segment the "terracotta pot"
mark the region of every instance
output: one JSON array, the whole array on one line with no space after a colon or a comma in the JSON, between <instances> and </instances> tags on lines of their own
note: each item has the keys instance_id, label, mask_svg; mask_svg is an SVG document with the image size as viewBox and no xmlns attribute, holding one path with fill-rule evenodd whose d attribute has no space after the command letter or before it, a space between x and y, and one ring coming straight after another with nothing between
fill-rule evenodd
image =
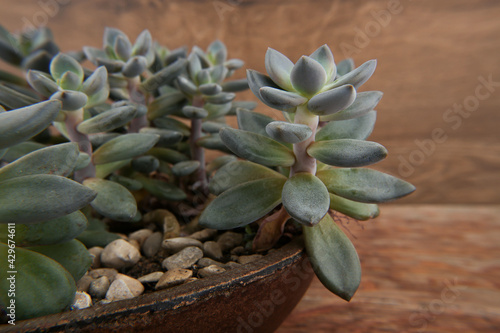
<instances>
[{"instance_id":1,"label":"terracotta pot","mask_svg":"<svg viewBox=\"0 0 500 333\"><path fill-rule=\"evenodd\" d=\"M300 300L308 287L314 274L304 250L302 240L298 239L271 253L260 260L231 270L225 273L169 289L147 294L128 300L118 301L103 305L97 305L87 309L66 312L17 322L15 326L5 325L0 327L0 331L13 332L72 332L211 332L240 332L245 333L260 332L272 332L276 330Z\"/></svg>"}]
</instances>

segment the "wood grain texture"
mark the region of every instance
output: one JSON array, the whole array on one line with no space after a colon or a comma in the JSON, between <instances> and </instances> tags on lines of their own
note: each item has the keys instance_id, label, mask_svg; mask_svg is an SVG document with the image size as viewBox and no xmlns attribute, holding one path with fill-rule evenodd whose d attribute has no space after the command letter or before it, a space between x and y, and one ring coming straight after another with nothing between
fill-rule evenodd
<instances>
[{"instance_id":1,"label":"wood grain texture","mask_svg":"<svg viewBox=\"0 0 500 333\"><path fill-rule=\"evenodd\" d=\"M303 54L309 54L318 46L326 43L331 46L337 61L351 56L358 65L367 60L377 58L378 67L372 79L363 86L362 90L382 90L384 97L378 107L378 122L371 139L387 146L391 155L377 167L404 178L417 186L418 191L401 202L410 203L500 203L500 137L499 132L500 108L500 2L493 0L416 1L400 0L347 1L343 0L276 0L272 1L254 0L157 0L111 1L102 0L74 1L62 0L18 1L0 0L0 23L13 31L32 24L46 23L52 29L63 50L79 49L83 45L100 46L104 27L111 26L122 29L133 39L145 28L150 29L157 40L171 48L196 44L205 47L217 37L229 46L230 56L245 59L247 68L264 71L264 57L267 47L274 47L295 61ZM260 105L258 110L280 118L280 113ZM429 140L437 146L429 154L425 147ZM488 89L480 88L485 79L493 82ZM405 161L411 165L412 172L404 172ZM441 133L438 143L432 133L436 130ZM256 100L248 91L241 97ZM477 88L484 98L476 99Z\"/></svg>"},{"instance_id":2,"label":"wood grain texture","mask_svg":"<svg viewBox=\"0 0 500 333\"><path fill-rule=\"evenodd\" d=\"M352 240L358 251L362 263L363 275L360 288L349 304L327 291L318 280L314 280L306 295L276 333L327 332L354 332L358 333L391 332L500 332L500 326L500 215L500 206L405 205L400 206L384 206L380 217L367 223L344 225L350 230Z\"/></svg>"}]
</instances>

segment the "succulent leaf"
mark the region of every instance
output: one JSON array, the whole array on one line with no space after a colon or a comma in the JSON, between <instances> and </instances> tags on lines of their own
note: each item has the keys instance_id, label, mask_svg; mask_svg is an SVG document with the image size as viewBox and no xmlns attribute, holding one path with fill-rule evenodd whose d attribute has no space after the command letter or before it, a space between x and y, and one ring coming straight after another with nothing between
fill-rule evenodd
<instances>
[{"instance_id":1,"label":"succulent leaf","mask_svg":"<svg viewBox=\"0 0 500 333\"><path fill-rule=\"evenodd\" d=\"M92 264L92 257L85 246L79 241L75 239L70 241L58 244L44 245L29 247L27 249L44 255L59 263L62 266L70 273L75 281L77 281L85 274Z\"/></svg>"},{"instance_id":2,"label":"succulent leaf","mask_svg":"<svg viewBox=\"0 0 500 333\"><path fill-rule=\"evenodd\" d=\"M131 162L131 159L126 159L124 160L96 165L96 177L99 178L104 178L106 177L115 171L118 170L127 165Z\"/></svg>"},{"instance_id":3,"label":"succulent leaf","mask_svg":"<svg viewBox=\"0 0 500 333\"><path fill-rule=\"evenodd\" d=\"M82 83L82 82L78 76L78 75L70 71L66 71L62 76L57 82L60 87L64 90L78 90L78 89Z\"/></svg>"},{"instance_id":4,"label":"succulent leaf","mask_svg":"<svg viewBox=\"0 0 500 333\"><path fill-rule=\"evenodd\" d=\"M132 160L131 165L134 170L147 174L148 174L157 170L158 170L159 166L160 166L160 162L156 157L148 155L144 156L141 156L136 158Z\"/></svg>"},{"instance_id":5,"label":"succulent leaf","mask_svg":"<svg viewBox=\"0 0 500 333\"><path fill-rule=\"evenodd\" d=\"M353 85L357 89L371 77L375 70L377 64L377 60L369 60L357 68L349 72L343 76L334 81L332 87L337 87L348 84Z\"/></svg>"},{"instance_id":6,"label":"succulent leaf","mask_svg":"<svg viewBox=\"0 0 500 333\"><path fill-rule=\"evenodd\" d=\"M79 154L78 144L74 143L64 143L43 148L30 153L11 163L1 168L0 169L0 182L9 179L25 176L39 174L51 174L61 176L67 176L72 172L76 165Z\"/></svg>"},{"instance_id":7,"label":"succulent leaf","mask_svg":"<svg viewBox=\"0 0 500 333\"><path fill-rule=\"evenodd\" d=\"M67 111L74 111L78 110L82 108L86 105L88 99L87 95L81 92L77 91L69 90L64 91L59 91L53 94L50 98L52 100L59 100L62 104L62 110Z\"/></svg>"},{"instance_id":8,"label":"succulent leaf","mask_svg":"<svg viewBox=\"0 0 500 333\"><path fill-rule=\"evenodd\" d=\"M191 174L197 170L198 170L200 166L200 162L199 161L189 160L191 161L186 161L180 162L172 166L172 172L175 176L180 177L186 176Z\"/></svg>"},{"instance_id":9,"label":"succulent leaf","mask_svg":"<svg viewBox=\"0 0 500 333\"><path fill-rule=\"evenodd\" d=\"M80 211L76 211L72 213L59 218L43 222L31 224L17 224L15 238L16 245L21 247L30 246L45 245L62 243L72 240L86 230L87 226L87 220L84 214ZM8 239L7 224L0 223L0 242L7 243Z\"/></svg>"},{"instance_id":10,"label":"succulent leaf","mask_svg":"<svg viewBox=\"0 0 500 333\"><path fill-rule=\"evenodd\" d=\"M153 40L151 34L149 30L146 29L141 32L137 38L135 43L132 49L132 54L135 55L140 55L144 56L149 59L148 60L148 64L152 64L154 55L152 48L153 44Z\"/></svg>"},{"instance_id":11,"label":"succulent leaf","mask_svg":"<svg viewBox=\"0 0 500 333\"><path fill-rule=\"evenodd\" d=\"M105 47L107 46L114 47L115 44L118 37L128 40L128 36L121 31L121 30L114 28L106 27L104 31L103 38L103 46Z\"/></svg>"},{"instance_id":12,"label":"succulent leaf","mask_svg":"<svg viewBox=\"0 0 500 333\"><path fill-rule=\"evenodd\" d=\"M182 108L182 112L187 118L194 119L202 119L208 116L208 111L207 111L203 108L187 105Z\"/></svg>"},{"instance_id":13,"label":"succulent leaf","mask_svg":"<svg viewBox=\"0 0 500 333\"><path fill-rule=\"evenodd\" d=\"M96 61L96 65L105 67L109 73L119 73L122 69L124 65L124 62L120 60L111 59L103 58L97 58Z\"/></svg>"},{"instance_id":14,"label":"succulent leaf","mask_svg":"<svg viewBox=\"0 0 500 333\"><path fill-rule=\"evenodd\" d=\"M177 90L173 90L157 98L152 102L148 106L148 119L155 119L162 116L168 114L169 108L173 106L177 109L177 104L185 99L185 97L183 93Z\"/></svg>"},{"instance_id":15,"label":"succulent leaf","mask_svg":"<svg viewBox=\"0 0 500 333\"><path fill-rule=\"evenodd\" d=\"M167 148L160 148L156 147L151 149L146 154L151 155L157 157L159 160L167 162L173 164L175 164L179 162L189 160L189 158L184 154L179 152L179 151Z\"/></svg>"},{"instance_id":16,"label":"succulent leaf","mask_svg":"<svg viewBox=\"0 0 500 333\"><path fill-rule=\"evenodd\" d=\"M294 66L291 72L290 76L293 87L300 93L308 97L309 97L315 94L322 88L326 81L326 74L325 70L320 63L313 59L307 56L302 56L297 62Z\"/></svg>"},{"instance_id":17,"label":"succulent leaf","mask_svg":"<svg viewBox=\"0 0 500 333\"><path fill-rule=\"evenodd\" d=\"M267 178L281 178L286 179L283 175L271 169L258 164L246 161L235 161L225 165L219 169L211 180L209 185L209 189L211 193L218 195L229 189L246 182Z\"/></svg>"},{"instance_id":18,"label":"succulent leaf","mask_svg":"<svg viewBox=\"0 0 500 333\"><path fill-rule=\"evenodd\" d=\"M82 133L86 134L90 134L110 131L123 126L129 122L135 117L136 113L136 107L129 105L111 109L91 118L88 119L82 122L77 126L77 130Z\"/></svg>"},{"instance_id":19,"label":"succulent leaf","mask_svg":"<svg viewBox=\"0 0 500 333\"><path fill-rule=\"evenodd\" d=\"M177 77L180 72L184 70L186 65L187 61L186 59L179 59L174 62L156 73L147 79L142 82L140 86L144 91L148 92L152 92L159 88L159 87L172 81Z\"/></svg>"},{"instance_id":20,"label":"succulent leaf","mask_svg":"<svg viewBox=\"0 0 500 333\"><path fill-rule=\"evenodd\" d=\"M327 188L317 177L309 173L302 172L294 175L287 180L283 188L282 199L283 205L290 216L299 222L305 225L313 225L318 223L325 215L329 211L330 200Z\"/></svg>"},{"instance_id":21,"label":"succulent leaf","mask_svg":"<svg viewBox=\"0 0 500 333\"><path fill-rule=\"evenodd\" d=\"M373 110L361 116L353 119L338 121L331 121L317 132L315 137L316 141L344 139L351 139L364 140L369 137L372 132L376 119L377 112Z\"/></svg>"},{"instance_id":22,"label":"succulent leaf","mask_svg":"<svg viewBox=\"0 0 500 333\"><path fill-rule=\"evenodd\" d=\"M7 86L6 84L0 83L0 103L7 108L14 109L21 108L35 104L40 101L40 99L26 94L14 89L14 86Z\"/></svg>"},{"instance_id":23,"label":"succulent leaf","mask_svg":"<svg viewBox=\"0 0 500 333\"><path fill-rule=\"evenodd\" d=\"M183 191L174 185L160 180L137 175L134 178L141 182L145 190L149 192L152 195L160 199L168 200L177 201L185 200L187 197L184 191Z\"/></svg>"},{"instance_id":24,"label":"succulent leaf","mask_svg":"<svg viewBox=\"0 0 500 333\"><path fill-rule=\"evenodd\" d=\"M123 186L117 183L108 180L96 178L88 178L83 181L83 184L97 193L96 197L90 204L98 213L114 220L123 221L129 221L133 219L137 212L137 205L134 196Z\"/></svg>"},{"instance_id":25,"label":"succulent leaf","mask_svg":"<svg viewBox=\"0 0 500 333\"><path fill-rule=\"evenodd\" d=\"M202 125L202 130L205 132L214 134L219 133L220 129L226 127L228 127L228 125L224 123L221 123L213 121L204 121Z\"/></svg>"},{"instance_id":26,"label":"succulent leaf","mask_svg":"<svg viewBox=\"0 0 500 333\"><path fill-rule=\"evenodd\" d=\"M48 75L43 72L34 70L29 70L27 74L27 80L28 82L34 90L46 97L48 97L59 90L57 83L53 79L48 77Z\"/></svg>"},{"instance_id":27,"label":"succulent leaf","mask_svg":"<svg viewBox=\"0 0 500 333\"><path fill-rule=\"evenodd\" d=\"M375 142L351 139L340 139L336 140L320 141L311 144L307 149L307 153L323 163L334 166L343 167L360 167L370 165L378 162L384 159L388 153L385 147Z\"/></svg>"},{"instance_id":28,"label":"succulent leaf","mask_svg":"<svg viewBox=\"0 0 500 333\"><path fill-rule=\"evenodd\" d=\"M236 111L237 115L238 127L243 130L266 136L268 136L266 129L267 125L275 120L272 118L263 114L245 110L246 109L240 109Z\"/></svg>"},{"instance_id":29,"label":"succulent leaf","mask_svg":"<svg viewBox=\"0 0 500 333\"><path fill-rule=\"evenodd\" d=\"M356 97L356 91L352 85L345 85L329 90L325 91L311 98L307 104L309 111L316 115L323 116L333 114L342 110L350 106L354 101Z\"/></svg>"},{"instance_id":30,"label":"succulent leaf","mask_svg":"<svg viewBox=\"0 0 500 333\"><path fill-rule=\"evenodd\" d=\"M197 92L197 86L190 80L182 76L179 76L176 81L177 85L182 92L189 95L195 95Z\"/></svg>"},{"instance_id":31,"label":"succulent leaf","mask_svg":"<svg viewBox=\"0 0 500 333\"><path fill-rule=\"evenodd\" d=\"M180 132L172 130L168 130L160 128L146 127L144 127L140 129L139 133L153 134L161 136L160 137L158 143L159 146L170 146L175 144L181 141L184 135Z\"/></svg>"},{"instance_id":32,"label":"succulent leaf","mask_svg":"<svg viewBox=\"0 0 500 333\"><path fill-rule=\"evenodd\" d=\"M282 178L267 178L244 183L234 187L224 192L208 205L200 217L199 224L205 227L222 230L240 227L255 221L268 213L278 205L281 201L281 192L286 179Z\"/></svg>"},{"instance_id":33,"label":"succulent leaf","mask_svg":"<svg viewBox=\"0 0 500 333\"><path fill-rule=\"evenodd\" d=\"M265 56L265 64L266 70L273 82L283 89L287 91L295 91L290 80L290 74L294 66L293 62L281 53L269 47Z\"/></svg>"},{"instance_id":34,"label":"succulent leaf","mask_svg":"<svg viewBox=\"0 0 500 333\"><path fill-rule=\"evenodd\" d=\"M231 151L237 155L250 161L268 166L289 166L293 165L295 161L295 157L292 151L285 146L265 136L251 132L229 128L225 128L220 130L220 136L222 140Z\"/></svg>"},{"instance_id":35,"label":"succulent leaf","mask_svg":"<svg viewBox=\"0 0 500 333\"><path fill-rule=\"evenodd\" d=\"M268 87L280 89L280 87L274 83L274 81L269 77L254 70L247 70L247 78L250 90L252 91L254 95L260 99L263 103L269 106L266 101L263 100L260 94L260 89L264 87Z\"/></svg>"},{"instance_id":36,"label":"succulent leaf","mask_svg":"<svg viewBox=\"0 0 500 333\"><path fill-rule=\"evenodd\" d=\"M228 92L236 92L243 91L249 89L249 87L247 79L238 79L240 80L235 80L223 82L221 85L223 91Z\"/></svg>"},{"instance_id":37,"label":"succulent leaf","mask_svg":"<svg viewBox=\"0 0 500 333\"><path fill-rule=\"evenodd\" d=\"M146 70L148 65L147 60L144 56L133 56L125 63L122 69L122 73L125 77L129 78L133 78L140 75L141 74Z\"/></svg>"},{"instance_id":38,"label":"succulent leaf","mask_svg":"<svg viewBox=\"0 0 500 333\"><path fill-rule=\"evenodd\" d=\"M327 80L330 80L331 77L335 78L336 74L336 66L334 61L334 57L329 47L325 44L324 44L312 53L310 57L320 63L326 72Z\"/></svg>"},{"instance_id":39,"label":"succulent leaf","mask_svg":"<svg viewBox=\"0 0 500 333\"><path fill-rule=\"evenodd\" d=\"M293 144L301 142L307 139L312 135L312 131L309 126L301 124L297 124L281 121L273 121L266 126L266 131L269 136L274 139L279 141Z\"/></svg>"},{"instance_id":40,"label":"succulent leaf","mask_svg":"<svg viewBox=\"0 0 500 333\"><path fill-rule=\"evenodd\" d=\"M105 143L94 152L92 157L93 161L96 165L109 163L132 158L144 154L158 142L159 136L154 134L134 133L129 134L124 134Z\"/></svg>"},{"instance_id":41,"label":"succulent leaf","mask_svg":"<svg viewBox=\"0 0 500 333\"><path fill-rule=\"evenodd\" d=\"M337 76L343 76L352 71L355 67L354 62L352 58L348 58L341 61L337 64ZM335 78L336 77L332 77L332 82Z\"/></svg>"},{"instance_id":42,"label":"succulent leaf","mask_svg":"<svg viewBox=\"0 0 500 333\"><path fill-rule=\"evenodd\" d=\"M336 195L330 193L330 208L341 213L353 218L357 220L363 221L371 219L377 217L379 214L379 209L377 204L362 203L346 199Z\"/></svg>"},{"instance_id":43,"label":"succulent leaf","mask_svg":"<svg viewBox=\"0 0 500 333\"><path fill-rule=\"evenodd\" d=\"M231 152L223 142L218 134L214 134L210 135L207 135L202 137L196 141L196 145L200 147L207 148L207 149L218 150L227 153L231 153Z\"/></svg>"},{"instance_id":44,"label":"succulent leaf","mask_svg":"<svg viewBox=\"0 0 500 333\"><path fill-rule=\"evenodd\" d=\"M97 65L98 61L97 59L102 59L106 58L106 56L105 52L101 49L96 48L92 47L84 46L83 48L83 52L88 60L94 64Z\"/></svg>"},{"instance_id":45,"label":"succulent leaf","mask_svg":"<svg viewBox=\"0 0 500 333\"><path fill-rule=\"evenodd\" d=\"M209 68L210 80L212 82L219 84L221 84L228 74L228 70L225 66L221 65L216 65L216 66Z\"/></svg>"},{"instance_id":46,"label":"succulent leaf","mask_svg":"<svg viewBox=\"0 0 500 333\"><path fill-rule=\"evenodd\" d=\"M270 87L264 87L259 90L261 99L269 106L278 110L289 112L295 112L296 107L306 102L307 102L307 98L293 92L290 92L283 90Z\"/></svg>"},{"instance_id":47,"label":"succulent leaf","mask_svg":"<svg viewBox=\"0 0 500 333\"><path fill-rule=\"evenodd\" d=\"M132 51L132 47L131 43L128 38L124 38L124 36L120 35L118 35L114 43L114 52L116 56L120 59L124 61L126 61L131 57Z\"/></svg>"},{"instance_id":48,"label":"succulent leaf","mask_svg":"<svg viewBox=\"0 0 500 333\"><path fill-rule=\"evenodd\" d=\"M411 184L395 177L375 170L359 168L340 168L318 171L317 176L326 186L329 192L350 200L366 203L378 203L385 202L399 198L409 194L415 190L415 187Z\"/></svg>"},{"instance_id":49,"label":"succulent leaf","mask_svg":"<svg viewBox=\"0 0 500 333\"><path fill-rule=\"evenodd\" d=\"M357 93L356 98L352 104L347 108L334 114L329 115L321 117L320 121L329 121L346 120L356 118L361 116L373 110L383 96L383 93L378 91L370 91L364 92Z\"/></svg>"},{"instance_id":50,"label":"succulent leaf","mask_svg":"<svg viewBox=\"0 0 500 333\"><path fill-rule=\"evenodd\" d=\"M233 93L220 92L219 94L211 96L206 96L205 99L208 103L215 104L225 104L231 102L237 96Z\"/></svg>"},{"instance_id":51,"label":"succulent leaf","mask_svg":"<svg viewBox=\"0 0 500 333\"><path fill-rule=\"evenodd\" d=\"M51 62L50 67L50 72L52 76L56 81L62 78L63 75L68 71L72 72L72 73L76 74L79 79L79 82L82 82L84 78L84 72L82 66L72 57L63 53L59 53Z\"/></svg>"},{"instance_id":52,"label":"succulent leaf","mask_svg":"<svg viewBox=\"0 0 500 333\"><path fill-rule=\"evenodd\" d=\"M209 84L204 84L199 86L199 91L204 95L211 96L216 95L222 92L222 88L219 84L215 83L207 83Z\"/></svg>"},{"instance_id":53,"label":"succulent leaf","mask_svg":"<svg viewBox=\"0 0 500 333\"><path fill-rule=\"evenodd\" d=\"M18 177L0 182L0 213L0 223L35 223L57 218L66 215L82 208L92 201L95 197L96 193L90 189L76 182L64 177L51 175L33 175Z\"/></svg>"},{"instance_id":54,"label":"succulent leaf","mask_svg":"<svg viewBox=\"0 0 500 333\"><path fill-rule=\"evenodd\" d=\"M22 108L0 113L0 149L6 148L15 145L36 135L48 127L57 116L61 108L61 103L58 101L46 101Z\"/></svg>"},{"instance_id":55,"label":"succulent leaf","mask_svg":"<svg viewBox=\"0 0 500 333\"><path fill-rule=\"evenodd\" d=\"M170 130L182 133L183 136L189 136L190 134L190 130L189 126L188 126L182 122L173 118L165 117L161 118L157 118L153 121L154 125L162 129Z\"/></svg>"},{"instance_id":56,"label":"succulent leaf","mask_svg":"<svg viewBox=\"0 0 500 333\"><path fill-rule=\"evenodd\" d=\"M348 237L342 231L327 213L318 225L311 227L304 227L303 230L305 238L305 246L313 268L316 274L324 286L332 292L347 301L350 300L358 288L361 280L361 268L359 258L355 249Z\"/></svg>"},{"instance_id":57,"label":"succulent leaf","mask_svg":"<svg viewBox=\"0 0 500 333\"><path fill-rule=\"evenodd\" d=\"M67 308L72 304L76 290L75 282L70 273L55 261L41 254L19 247L16 250L16 267L18 267L18 272L16 275L16 288L24 291L16 293L16 320L21 320L50 314L60 312ZM0 270L0 290L9 290L7 270ZM0 243L0 260L7 262L8 245ZM2 292L0 295L0 301L4 304L8 304L9 300L6 293ZM43 279L39 278L44 275Z\"/></svg>"}]
</instances>

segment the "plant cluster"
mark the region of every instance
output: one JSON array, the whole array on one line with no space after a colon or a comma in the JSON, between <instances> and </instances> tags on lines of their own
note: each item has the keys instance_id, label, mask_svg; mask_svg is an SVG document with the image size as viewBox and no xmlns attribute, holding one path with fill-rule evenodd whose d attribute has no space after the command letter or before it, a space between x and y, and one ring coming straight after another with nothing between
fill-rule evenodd
<instances>
[{"instance_id":1,"label":"plant cluster","mask_svg":"<svg viewBox=\"0 0 500 333\"><path fill-rule=\"evenodd\" d=\"M15 253L16 282L20 297L16 298L16 319L25 319L61 311L72 303L78 279L90 268L91 259L85 246L103 246L120 236L107 231L105 220L133 223L141 221L143 215L156 207L168 208L178 215L199 218L200 225L218 229L233 229L253 223L258 227L253 244L255 251L266 251L280 239L287 221L303 226L306 248L316 273L327 288L344 299L350 299L359 285L361 267L354 247L332 219L335 211L363 221L378 216L377 203L395 199L414 191L414 186L389 175L363 168L384 158L388 152L381 145L365 140L373 129L376 113L373 109L381 98L381 92L356 92L375 70L375 61L370 61L354 69L351 59L335 64L330 48L324 46L294 64L278 51L268 49L265 63L268 76L249 70L246 79L228 80L244 63L238 59L229 59L226 47L221 41L212 42L206 51L196 46L188 53L185 48L171 50L154 41L148 30L143 31L133 44L120 29L105 29L102 48L85 47L79 52L60 53L49 30L44 28L15 35L0 27L0 58L26 71L26 79L0 70L0 260L8 263L8 253ZM256 103L235 100L235 93L249 88L265 104L283 112L286 121L279 121L252 111ZM5 269L0 274L0 303L6 304L7 277ZM207 163L204 149L214 149L227 153ZM237 116L239 129L230 128L226 116Z\"/></svg>"}]
</instances>

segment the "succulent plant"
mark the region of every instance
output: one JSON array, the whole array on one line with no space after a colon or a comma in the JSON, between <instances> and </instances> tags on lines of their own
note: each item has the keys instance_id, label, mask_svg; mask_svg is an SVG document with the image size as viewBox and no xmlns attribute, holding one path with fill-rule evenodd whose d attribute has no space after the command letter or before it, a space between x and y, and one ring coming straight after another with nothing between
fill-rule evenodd
<instances>
[{"instance_id":1,"label":"succulent plant","mask_svg":"<svg viewBox=\"0 0 500 333\"><path fill-rule=\"evenodd\" d=\"M317 276L329 290L346 300L350 300L360 284L361 271L359 259L353 245L334 221L336 214L341 213L360 220L376 217L379 211L377 204L404 196L414 191L414 186L390 175L361 167L373 164L385 158L388 152L382 145L366 140L373 128L376 117L375 107L383 94L376 91L358 92L358 88L371 77L376 67L376 61L371 60L354 69L352 60L344 60L336 65L331 50L324 44L309 56L302 56L295 64L276 50L268 49L265 59L267 75L251 70L246 71L250 89L266 105L283 112L286 121L276 121L264 115L244 110L237 111L239 129L223 128L219 131L221 139L231 151L247 161L234 161L218 170L210 184L210 191L217 196L200 216L200 225L218 229L230 229L244 226L257 221L260 225L254 243L254 250L265 250L271 247L280 237L286 222L291 219L303 226L306 249Z\"/></svg>"}]
</instances>

